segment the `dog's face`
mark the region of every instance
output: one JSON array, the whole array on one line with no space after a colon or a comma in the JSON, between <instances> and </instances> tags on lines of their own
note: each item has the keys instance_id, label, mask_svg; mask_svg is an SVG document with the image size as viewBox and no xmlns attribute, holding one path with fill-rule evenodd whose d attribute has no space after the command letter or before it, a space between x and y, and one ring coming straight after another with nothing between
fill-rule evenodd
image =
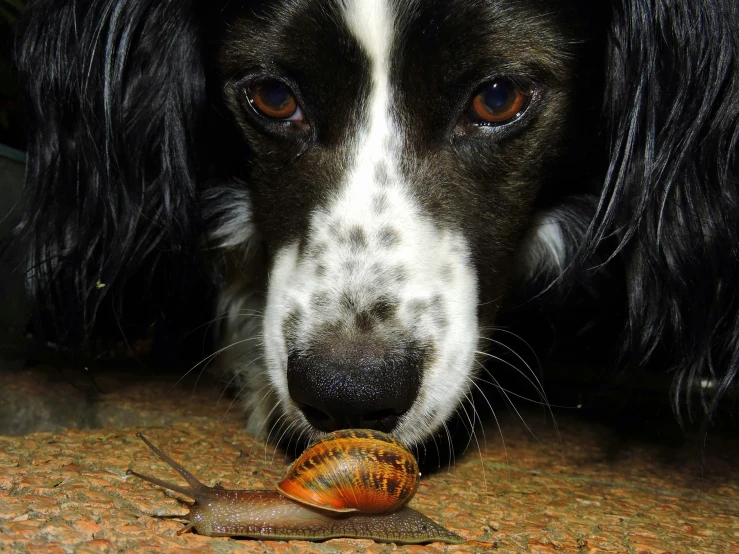
<instances>
[{"instance_id":1,"label":"dog's face","mask_svg":"<svg viewBox=\"0 0 739 554\"><path fill-rule=\"evenodd\" d=\"M390 431L408 444L421 441L444 424L471 388L482 330L493 322L498 303L518 274L541 194L567 124L573 63L572 38L564 27L561 11L551 3L526 0L417 0L285 0L250 3L228 27L220 55L228 104L248 144L248 176L253 217L269 261L267 300L262 327L266 372L280 412L293 429L325 431L345 427L370 427ZM255 386L252 395L265 394Z\"/></svg>"}]
</instances>

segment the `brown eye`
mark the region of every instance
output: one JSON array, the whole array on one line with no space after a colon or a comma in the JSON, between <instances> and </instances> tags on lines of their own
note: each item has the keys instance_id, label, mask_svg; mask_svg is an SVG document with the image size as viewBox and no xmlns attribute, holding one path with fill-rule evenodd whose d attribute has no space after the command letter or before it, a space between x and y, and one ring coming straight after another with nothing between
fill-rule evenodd
<instances>
[{"instance_id":1,"label":"brown eye","mask_svg":"<svg viewBox=\"0 0 739 554\"><path fill-rule=\"evenodd\" d=\"M502 79L491 83L483 88L472 100L469 113L473 120L480 123L501 124L507 123L517 118L526 108L530 99L531 94Z\"/></svg>"},{"instance_id":2,"label":"brown eye","mask_svg":"<svg viewBox=\"0 0 739 554\"><path fill-rule=\"evenodd\" d=\"M295 120L300 119L300 108L294 95L290 88L279 81L273 80L267 80L252 85L249 89L249 99L254 109L264 116L272 119L285 120Z\"/></svg>"}]
</instances>

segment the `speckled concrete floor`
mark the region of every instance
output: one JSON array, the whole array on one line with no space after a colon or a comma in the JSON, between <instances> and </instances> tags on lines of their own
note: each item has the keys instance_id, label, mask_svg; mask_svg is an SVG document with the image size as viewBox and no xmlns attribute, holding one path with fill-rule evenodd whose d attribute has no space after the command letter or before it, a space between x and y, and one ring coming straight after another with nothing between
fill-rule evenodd
<instances>
[{"instance_id":1,"label":"speckled concrete floor","mask_svg":"<svg viewBox=\"0 0 739 554\"><path fill-rule=\"evenodd\" d=\"M702 474L693 458L669 447L619 440L608 428L559 415L560 441L550 423L533 415L525 416L540 441L513 418L503 417L504 450L498 429L485 429L486 444L457 460L455 466L425 477L411 505L465 537L467 544L402 547L363 540L339 539L321 543L236 540L175 533L183 524L157 516L186 514L187 508L178 496L125 475L126 469L133 468L171 481L179 479L134 436L140 429L207 484L233 488L271 488L287 464L282 453L243 432L239 414L210 384L180 384L124 374L99 379L94 391L49 367L0 372L0 484L0 551L28 553L141 551L150 552L404 552L739 552L739 472L734 458L739 451L732 441L710 450ZM45 430L23 435L9 434L27 429L21 419ZM75 429L61 429L54 421Z\"/></svg>"}]
</instances>

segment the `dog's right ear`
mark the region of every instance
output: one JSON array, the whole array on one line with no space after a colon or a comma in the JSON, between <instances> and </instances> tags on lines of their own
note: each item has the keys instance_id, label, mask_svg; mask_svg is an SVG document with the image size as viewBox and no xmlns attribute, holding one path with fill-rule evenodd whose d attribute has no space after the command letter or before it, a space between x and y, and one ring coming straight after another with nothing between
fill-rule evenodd
<instances>
[{"instance_id":1,"label":"dog's right ear","mask_svg":"<svg viewBox=\"0 0 739 554\"><path fill-rule=\"evenodd\" d=\"M199 230L198 213L197 136L205 105L206 83L202 23L195 0L89 0L85 1L31 0L21 23L16 48L28 134L28 164L23 201L24 214L15 239L23 241L27 259L27 284L36 304L48 315L43 319L57 323L51 332L74 343L84 339L105 299L122 308L124 283L133 279L155 295L150 279L163 277L175 297L178 280L187 278L188 270L179 263L193 258Z\"/></svg>"}]
</instances>

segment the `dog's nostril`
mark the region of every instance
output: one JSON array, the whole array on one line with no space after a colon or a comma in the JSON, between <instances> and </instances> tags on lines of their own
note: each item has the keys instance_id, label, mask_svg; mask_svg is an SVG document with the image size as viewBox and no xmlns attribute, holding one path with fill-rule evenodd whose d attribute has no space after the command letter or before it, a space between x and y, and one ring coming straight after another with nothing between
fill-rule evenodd
<instances>
[{"instance_id":1,"label":"dog's nostril","mask_svg":"<svg viewBox=\"0 0 739 554\"><path fill-rule=\"evenodd\" d=\"M378 410L367 414L363 417L368 421L378 421L385 418L392 417L396 417L403 414L397 414L391 409L387 409L383 410Z\"/></svg>"},{"instance_id":2,"label":"dog's nostril","mask_svg":"<svg viewBox=\"0 0 739 554\"><path fill-rule=\"evenodd\" d=\"M394 429L400 417L409 410L416 398L420 381L421 353L413 349L406 351L402 355L368 356L366 351L358 353L356 345L346 348L331 348L331 356L307 356L292 354L288 360L288 387L290 395L311 425L323 431L332 431L344 428L369 428L388 432Z\"/></svg>"},{"instance_id":3,"label":"dog's nostril","mask_svg":"<svg viewBox=\"0 0 739 554\"><path fill-rule=\"evenodd\" d=\"M401 414L397 414L392 410L380 410L363 415L355 416L339 413L335 413L331 414L306 404L301 404L299 407L310 424L321 431L330 432L342 429L351 428L362 428L373 429L385 432L390 432L397 424L398 419Z\"/></svg>"}]
</instances>

